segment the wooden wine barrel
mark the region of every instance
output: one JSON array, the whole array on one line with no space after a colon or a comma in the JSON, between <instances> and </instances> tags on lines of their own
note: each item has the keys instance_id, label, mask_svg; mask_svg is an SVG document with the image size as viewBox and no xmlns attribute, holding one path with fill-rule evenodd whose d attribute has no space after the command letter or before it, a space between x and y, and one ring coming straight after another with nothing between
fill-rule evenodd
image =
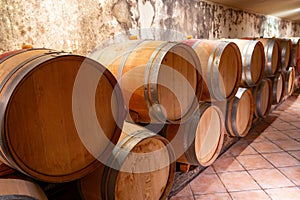
<instances>
[{"instance_id":1,"label":"wooden wine barrel","mask_svg":"<svg viewBox=\"0 0 300 200\"><path fill-rule=\"evenodd\" d=\"M254 104L252 94L250 89L243 88L239 88L235 97L227 102L227 105L225 123L227 132L232 136L241 137L245 137L248 133L251 127L253 119L254 111Z\"/></svg>"},{"instance_id":2,"label":"wooden wine barrel","mask_svg":"<svg viewBox=\"0 0 300 200\"><path fill-rule=\"evenodd\" d=\"M207 101L223 100L232 98L235 94L239 86L241 81L242 69L242 63L240 50L236 44L232 42L219 40L204 40L190 39L183 42L191 46L196 52L200 60L201 64L202 74L205 84L203 84L203 89L201 97L201 101Z\"/></svg>"},{"instance_id":3,"label":"wooden wine barrel","mask_svg":"<svg viewBox=\"0 0 300 200\"><path fill-rule=\"evenodd\" d=\"M191 119L187 122L179 125L175 124L170 124L165 127L163 134L171 143L174 148L175 153L177 160L177 162L195 165L209 166L216 160L222 148L225 130L224 123L224 118L219 108L209 103L200 103L199 108Z\"/></svg>"},{"instance_id":4,"label":"wooden wine barrel","mask_svg":"<svg viewBox=\"0 0 300 200\"><path fill-rule=\"evenodd\" d=\"M270 78L272 82L272 104L275 105L281 102L283 98L285 95L285 79L284 72L277 72L275 76L275 77Z\"/></svg>"},{"instance_id":5,"label":"wooden wine barrel","mask_svg":"<svg viewBox=\"0 0 300 200\"><path fill-rule=\"evenodd\" d=\"M292 43L292 49L290 65L293 66L297 67L299 72L300 68L300 38L298 37L292 37L288 39L291 39Z\"/></svg>"},{"instance_id":6,"label":"wooden wine barrel","mask_svg":"<svg viewBox=\"0 0 300 200\"><path fill-rule=\"evenodd\" d=\"M166 139L148 130L129 123L125 123L121 137L106 166L103 165L89 175L79 181L79 190L80 188L82 198L88 200L114 200L134 200L147 199L156 200L160 199L163 200L167 198L173 183L175 170L174 154L173 149Z\"/></svg>"},{"instance_id":7,"label":"wooden wine barrel","mask_svg":"<svg viewBox=\"0 0 300 200\"><path fill-rule=\"evenodd\" d=\"M47 198L45 194L39 186L32 182L24 180L16 179L0 179L0 199L7 200L47 200Z\"/></svg>"},{"instance_id":8,"label":"wooden wine barrel","mask_svg":"<svg viewBox=\"0 0 300 200\"><path fill-rule=\"evenodd\" d=\"M259 41L255 40L231 39L225 39L225 40L233 42L239 47L241 53L242 59L242 77L241 86L245 87L249 87L256 86L261 80L264 76L265 57L263 44Z\"/></svg>"},{"instance_id":9,"label":"wooden wine barrel","mask_svg":"<svg viewBox=\"0 0 300 200\"><path fill-rule=\"evenodd\" d=\"M286 96L290 96L293 93L294 89L295 73L295 67L290 67L285 73L285 92L286 90L285 94Z\"/></svg>"},{"instance_id":10,"label":"wooden wine barrel","mask_svg":"<svg viewBox=\"0 0 300 200\"><path fill-rule=\"evenodd\" d=\"M279 45L276 39L274 38L257 38L258 41L262 42L263 46L264 44L265 60L265 76L267 77L274 76L275 74L278 70L278 64L280 55L279 46Z\"/></svg>"},{"instance_id":11,"label":"wooden wine barrel","mask_svg":"<svg viewBox=\"0 0 300 200\"><path fill-rule=\"evenodd\" d=\"M292 37L288 39L291 39L292 43L292 52L290 65L293 66L295 66L295 89L299 88L300 84L300 75L299 77L300 71L300 38L298 37Z\"/></svg>"},{"instance_id":12,"label":"wooden wine barrel","mask_svg":"<svg viewBox=\"0 0 300 200\"><path fill-rule=\"evenodd\" d=\"M287 70L289 66L292 52L292 41L290 39L278 38L277 37L278 44L279 42L280 52L280 61L282 70Z\"/></svg>"},{"instance_id":13,"label":"wooden wine barrel","mask_svg":"<svg viewBox=\"0 0 300 200\"><path fill-rule=\"evenodd\" d=\"M254 100L255 110L254 115L255 113L255 117L259 118L263 118L267 116L269 114L272 103L272 84L270 79L268 78L264 78L261 83L257 86L252 89L252 95Z\"/></svg>"},{"instance_id":14,"label":"wooden wine barrel","mask_svg":"<svg viewBox=\"0 0 300 200\"><path fill-rule=\"evenodd\" d=\"M74 180L82 177L94 170L99 164L96 158L106 156L113 149L111 143L117 143L121 131L117 126L123 124L125 113L121 91L113 75L100 64L90 59L80 56L44 49L28 49L3 58L0 62L0 111L1 126L0 153L0 159L10 166L27 175L46 182L62 182Z\"/></svg>"},{"instance_id":15,"label":"wooden wine barrel","mask_svg":"<svg viewBox=\"0 0 300 200\"><path fill-rule=\"evenodd\" d=\"M145 40L140 41L131 41L112 45L100 50L96 50L89 55L89 57L98 61L108 68L112 72L119 82L121 86L124 97L125 103L129 109L131 116L128 120L142 123L157 122L168 122L175 123L185 121L190 117L197 107L199 97L201 93L202 78L200 73L201 69L199 60L195 52L189 46L182 43Z\"/></svg>"}]
</instances>

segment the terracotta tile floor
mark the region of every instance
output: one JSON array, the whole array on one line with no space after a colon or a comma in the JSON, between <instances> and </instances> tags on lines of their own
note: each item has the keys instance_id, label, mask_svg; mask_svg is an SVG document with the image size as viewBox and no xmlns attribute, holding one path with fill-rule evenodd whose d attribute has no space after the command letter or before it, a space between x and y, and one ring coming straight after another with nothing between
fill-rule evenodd
<instances>
[{"instance_id":1,"label":"terracotta tile floor","mask_svg":"<svg viewBox=\"0 0 300 200\"><path fill-rule=\"evenodd\" d=\"M207 168L184 188L184 189L170 200L251 200L300 200L300 96L295 95L290 97L283 103L279 106L265 119L252 128L248 135L240 140L229 148L214 164Z\"/></svg>"}]
</instances>

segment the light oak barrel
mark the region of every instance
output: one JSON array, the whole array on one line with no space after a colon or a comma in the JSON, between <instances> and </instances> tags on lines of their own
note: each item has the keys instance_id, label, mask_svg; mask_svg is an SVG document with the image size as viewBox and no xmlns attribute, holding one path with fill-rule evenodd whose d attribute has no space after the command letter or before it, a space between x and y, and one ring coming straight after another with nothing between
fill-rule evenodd
<instances>
[{"instance_id":1,"label":"light oak barrel","mask_svg":"<svg viewBox=\"0 0 300 200\"><path fill-rule=\"evenodd\" d=\"M156 200L160 199L163 200L167 198L173 183L175 170L174 153L173 149L165 138L139 126L125 122L122 134L118 143L112 155L108 161L108 165L103 165L89 175L79 181L79 187L82 199L89 200L110 200L114 199L119 200L136 200L145 199Z\"/></svg>"},{"instance_id":2,"label":"light oak barrel","mask_svg":"<svg viewBox=\"0 0 300 200\"><path fill-rule=\"evenodd\" d=\"M277 72L275 76L271 78L270 78L272 82L272 104L275 105L281 102L283 98L285 95L285 76L284 72Z\"/></svg>"},{"instance_id":3,"label":"light oak barrel","mask_svg":"<svg viewBox=\"0 0 300 200\"><path fill-rule=\"evenodd\" d=\"M241 81L242 69L242 63L240 50L236 44L232 42L220 40L205 40L191 39L189 40L183 41L194 49L198 56L201 64L202 74L204 81L202 94L200 99L207 102L212 101L219 101L232 98L235 94L239 86Z\"/></svg>"},{"instance_id":4,"label":"light oak barrel","mask_svg":"<svg viewBox=\"0 0 300 200\"><path fill-rule=\"evenodd\" d=\"M251 89L243 88L239 88L235 97L227 102L227 107L226 112L225 123L227 132L232 136L241 137L245 137L248 133L252 125L253 118L254 112L254 101L252 96Z\"/></svg>"},{"instance_id":5,"label":"light oak barrel","mask_svg":"<svg viewBox=\"0 0 300 200\"><path fill-rule=\"evenodd\" d=\"M252 89L252 93L254 101L255 111L254 113L256 118L265 118L269 113L271 108L272 102L272 84L270 79L268 78L264 78L259 85L255 87Z\"/></svg>"},{"instance_id":6,"label":"light oak barrel","mask_svg":"<svg viewBox=\"0 0 300 200\"><path fill-rule=\"evenodd\" d=\"M202 78L200 74L201 68L199 60L196 54L191 47L182 43L161 41L142 40L140 41L130 41L111 45L103 49L96 50L89 55L89 57L98 61L108 68L112 72L119 82L124 96L125 103L129 110L130 116L127 120L141 123L158 122L175 123L185 121L192 115L197 106L201 90Z\"/></svg>"},{"instance_id":7,"label":"light oak barrel","mask_svg":"<svg viewBox=\"0 0 300 200\"><path fill-rule=\"evenodd\" d=\"M282 70L287 70L290 65L291 56L292 52L292 41L290 39L278 38L277 37L278 44L279 42L280 52L280 62Z\"/></svg>"},{"instance_id":8,"label":"light oak barrel","mask_svg":"<svg viewBox=\"0 0 300 200\"><path fill-rule=\"evenodd\" d=\"M0 115L1 123L0 158L5 163L21 172L34 178L47 182L64 182L74 180L82 177L94 170L99 164L96 158L104 156L112 150L112 143L117 143L121 131L117 124L122 125L125 117L124 105L120 88L117 87L117 81L109 71L100 64L88 58L46 49L31 49L21 51L4 58L0 62L0 89L1 111ZM79 103L86 103L93 102L88 110ZM85 76L80 80L85 82L85 85L79 85L78 78L80 74ZM91 97L84 96L93 90Z\"/></svg>"},{"instance_id":9,"label":"light oak barrel","mask_svg":"<svg viewBox=\"0 0 300 200\"><path fill-rule=\"evenodd\" d=\"M223 40L234 42L239 48L241 53L242 59L242 80L240 85L244 87L249 87L256 86L261 80L264 76L265 57L263 44L260 41L256 40L233 39L225 39Z\"/></svg>"},{"instance_id":10,"label":"light oak barrel","mask_svg":"<svg viewBox=\"0 0 300 200\"><path fill-rule=\"evenodd\" d=\"M26 180L16 179L0 179L0 199L6 200L4 199L25 200L47 200L47 198L45 194L40 187L36 184L32 182Z\"/></svg>"},{"instance_id":11,"label":"light oak barrel","mask_svg":"<svg viewBox=\"0 0 300 200\"><path fill-rule=\"evenodd\" d=\"M187 122L179 125L175 124L170 124L165 127L162 134L169 140L174 148L175 154L178 162L183 163L199 166L208 166L212 164L217 158L222 148L225 130L224 123L224 117L220 109L216 106L212 105L209 103L199 103L199 109L195 113L193 117Z\"/></svg>"},{"instance_id":12,"label":"light oak barrel","mask_svg":"<svg viewBox=\"0 0 300 200\"><path fill-rule=\"evenodd\" d=\"M278 41L274 38L257 38L258 41L262 42L263 46L264 44L265 60L265 76L267 77L274 76L276 72L277 72L279 68L278 66L280 55L279 46Z\"/></svg>"},{"instance_id":13,"label":"light oak barrel","mask_svg":"<svg viewBox=\"0 0 300 200\"><path fill-rule=\"evenodd\" d=\"M286 96L290 96L293 93L294 89L295 73L295 67L290 67L285 73L285 94Z\"/></svg>"}]
</instances>

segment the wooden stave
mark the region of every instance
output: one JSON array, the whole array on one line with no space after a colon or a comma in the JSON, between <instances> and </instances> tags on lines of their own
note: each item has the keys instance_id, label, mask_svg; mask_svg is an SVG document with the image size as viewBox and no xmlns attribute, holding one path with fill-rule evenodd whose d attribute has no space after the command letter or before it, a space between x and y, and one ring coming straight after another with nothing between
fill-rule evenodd
<instances>
[{"instance_id":1,"label":"wooden stave","mask_svg":"<svg viewBox=\"0 0 300 200\"><path fill-rule=\"evenodd\" d=\"M8 77L15 76L18 69L24 70L16 76L19 80L12 81L12 85L8 86L9 90L5 90L4 92L8 91L10 93L3 95L5 99L2 98L2 107L8 107L9 102L9 98L16 88L21 80L29 73L42 63L44 63L51 59L60 57L69 56L73 56L79 58L86 59L90 62L92 62L97 65L100 65L92 60L82 56L72 55L69 53L59 52L47 49L41 48L36 49L31 49L19 51L11 54L0 61L2 63L7 60L12 58L16 55L28 52L32 52L36 50L41 50L46 52L39 54L36 56L31 57L17 65L12 71L13 72L8 73ZM17 170L27 175L35 178L39 180L50 182L64 182L74 180L79 178L89 173L96 168L100 164L96 160L87 166L80 170L75 172L59 176L51 176L37 171L29 168L25 163L21 163L15 159L14 154L10 151L10 147L6 142L6 137L2 134L3 139L0 139L0 159L7 164ZM119 137L121 130L116 126L115 130L115 134L111 141L114 143L116 143ZM115 78L106 71L106 73L112 82L112 84L116 84ZM1 91L5 87L6 83L10 78L6 78L1 84ZM123 121L124 117L124 110L120 108L120 113L123 113L123 114L119 115L122 119L118 119L119 122ZM4 126L4 112L0 117L3 128ZM119 92L118 100L122 101L122 97ZM24 69L28 64L28 62L30 66L28 68ZM6 111L2 108L2 112ZM122 103L119 104L122 105Z\"/></svg>"},{"instance_id":2,"label":"wooden stave","mask_svg":"<svg viewBox=\"0 0 300 200\"><path fill-rule=\"evenodd\" d=\"M147 42L150 44L152 42L156 42L160 43L155 48L153 52L149 58L144 65L146 66L145 73L143 93L141 96L144 98L139 101L145 104L143 109L147 110L149 113L141 113L128 105L128 108L130 116L125 120L138 123L147 123L151 122L162 123L179 123L187 120L192 114L197 107L198 102L202 92L202 77L200 73L201 69L201 65L198 58L192 48L189 47L189 46L179 42L156 41L148 40L139 40L141 41L136 41L124 50L125 54L120 60L118 72L113 72L110 66L111 63L106 61L105 60L103 64L113 73L117 80L121 80L123 72L124 72L126 67L125 64L130 56L131 52L135 50ZM194 63L196 67L195 69L197 72L196 77L197 84L195 93L195 97L191 105L189 110L180 118L174 119L168 119L163 112L161 107L159 103L157 88L154 84L149 84L149 82L153 83L157 83L158 75L158 68L152 70L153 63L162 63L162 60L167 53L174 48L179 45L183 45L187 52L192 55ZM105 49L101 50L97 50L91 53L89 57L98 61L102 63L102 58L105 54ZM119 81L120 85L122 85L122 81ZM151 70L154 72L152 74ZM154 64L154 68L156 65Z\"/></svg>"},{"instance_id":3,"label":"wooden stave","mask_svg":"<svg viewBox=\"0 0 300 200\"><path fill-rule=\"evenodd\" d=\"M252 123L254 115L254 105L253 107L254 102L251 90L246 88L240 88L235 96L235 97L227 102L226 111L225 128L226 126L227 133L234 137L245 137L248 133L252 125ZM242 133L240 133L237 129L237 124L236 120L237 116L237 111L240 99L241 99L244 95L246 95L250 96L250 114L248 122L246 127Z\"/></svg>"},{"instance_id":4,"label":"wooden stave","mask_svg":"<svg viewBox=\"0 0 300 200\"><path fill-rule=\"evenodd\" d=\"M101 164L95 171L78 181L78 187L81 199L86 200L96 200L115 199L114 194L115 189L115 185L118 174L118 170L114 169L116 167L121 167L122 163L126 158L129 152L124 152L119 155L122 159L118 159L118 154L120 146L128 145L125 149L129 151L136 145L144 139L155 138L161 140L165 145L170 145L167 139L155 134L151 131L141 127L139 129L131 133L123 132L122 136L121 136L116 148L115 155L111 155L108 161L107 165ZM175 175L175 162L173 162L169 165L170 169L169 179L160 199L162 200L167 199L168 195L171 190ZM102 178L97 180L97 191L93 192L87 191L91 185L89 182L94 179L95 181L95 175L96 175ZM170 158L170 160L174 160L175 156L172 148L173 147L169 146L167 147ZM133 126L139 127L134 125L127 126L127 131L132 130L128 127ZM124 126L131 123L127 122L126 121ZM131 140L134 136L139 136L132 140ZM120 163L116 163L117 159ZM92 195L95 193L97 195Z\"/></svg>"},{"instance_id":5,"label":"wooden stave","mask_svg":"<svg viewBox=\"0 0 300 200\"><path fill-rule=\"evenodd\" d=\"M241 81L242 77L242 58L241 53L238 46L233 42L221 40L217 40L195 39L191 39L189 40L181 41L191 46L196 52L200 60L202 68L202 75L205 81L203 88L202 95L200 99L202 101L210 102L217 101L222 101L226 99L229 99L233 97L237 91ZM237 68L237 77L233 88L229 95L225 96L221 93L223 92L217 87L219 90L215 90L215 85L219 85L219 77L218 79L219 72L217 68L220 61L218 61L221 57L224 51L228 46L230 46L235 49L235 53L237 58L237 62L239 66ZM212 51L207 52L209 53L208 58L202 59L200 55L197 51L197 48L203 48L200 46L204 43L213 46ZM207 63L207 68L207 69L203 70L205 65L202 63Z\"/></svg>"}]
</instances>

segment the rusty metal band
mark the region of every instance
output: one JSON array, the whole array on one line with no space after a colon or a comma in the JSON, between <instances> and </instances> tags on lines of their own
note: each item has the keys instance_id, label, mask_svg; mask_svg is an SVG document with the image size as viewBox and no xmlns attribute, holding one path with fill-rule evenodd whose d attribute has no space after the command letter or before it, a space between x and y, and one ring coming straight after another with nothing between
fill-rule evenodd
<instances>
[{"instance_id":1,"label":"rusty metal band","mask_svg":"<svg viewBox=\"0 0 300 200\"><path fill-rule=\"evenodd\" d=\"M166 117L163 112L159 104L158 100L157 87L158 87L157 83L158 75L161 63L163 59L169 50L173 47L175 43L173 42L163 42L157 47L156 48L152 54L146 66L144 77L144 97L147 105L149 109L149 115L159 121L164 122L166 121Z\"/></svg>"}]
</instances>

